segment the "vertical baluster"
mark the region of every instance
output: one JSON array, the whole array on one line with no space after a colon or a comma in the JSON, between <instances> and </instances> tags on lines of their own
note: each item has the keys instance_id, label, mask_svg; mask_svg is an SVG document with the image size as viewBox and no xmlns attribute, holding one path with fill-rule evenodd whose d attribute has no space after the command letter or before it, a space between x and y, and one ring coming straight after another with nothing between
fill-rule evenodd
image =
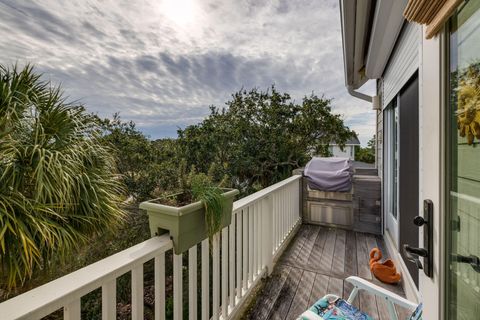
<instances>
[{"instance_id":1,"label":"vertical baluster","mask_svg":"<svg viewBox=\"0 0 480 320\"><path fill-rule=\"evenodd\" d=\"M242 234L242 212L241 210L236 213L237 224L236 227L236 251L237 255L236 268L236 282L237 296L239 300L242 296L242 256L243 250L242 241L243 243Z\"/></svg>"},{"instance_id":2,"label":"vertical baluster","mask_svg":"<svg viewBox=\"0 0 480 320\"><path fill-rule=\"evenodd\" d=\"M302 187L302 183L300 182L303 181L299 179L296 183L296 187L294 191L296 196L296 208L297 212L296 217L297 219L301 217L302 215L303 206L301 197L300 196L300 191Z\"/></svg>"},{"instance_id":3,"label":"vertical baluster","mask_svg":"<svg viewBox=\"0 0 480 320\"><path fill-rule=\"evenodd\" d=\"M277 220L278 220L275 214L275 206L274 208L275 202L275 192L272 192L269 197L271 201L272 205L269 209L271 211L269 214L270 219L271 217L271 222L272 230L271 228L272 233L273 245L272 249L275 251L276 251L276 236L277 224ZM268 219L267 222L269 222Z\"/></svg>"},{"instance_id":4,"label":"vertical baluster","mask_svg":"<svg viewBox=\"0 0 480 320\"><path fill-rule=\"evenodd\" d=\"M235 264L235 247L236 225L236 214L233 214L231 223L229 227L229 304L232 309L235 305L235 279L236 275Z\"/></svg>"},{"instance_id":5,"label":"vertical baluster","mask_svg":"<svg viewBox=\"0 0 480 320\"><path fill-rule=\"evenodd\" d=\"M259 274L262 268L262 260L263 254L262 256L263 243L264 243L263 239L262 234L264 230L262 227L263 204L265 200L264 198L257 203L257 237L258 241L257 248L257 274Z\"/></svg>"},{"instance_id":6,"label":"vertical baluster","mask_svg":"<svg viewBox=\"0 0 480 320\"><path fill-rule=\"evenodd\" d=\"M288 217L287 200L285 196L285 189L283 186L282 191L282 203L283 219L285 222L283 226L282 242L283 240L284 242L288 231Z\"/></svg>"},{"instance_id":7,"label":"vertical baluster","mask_svg":"<svg viewBox=\"0 0 480 320\"><path fill-rule=\"evenodd\" d=\"M158 256L155 257L154 264L154 278L155 284L154 288L155 300L155 320L165 320L165 252L161 252Z\"/></svg>"},{"instance_id":8,"label":"vertical baluster","mask_svg":"<svg viewBox=\"0 0 480 320\"><path fill-rule=\"evenodd\" d=\"M257 257L259 240L258 242L258 219L257 221L258 215L258 199L253 205L253 213L252 211L253 217L253 235L252 239L253 249L252 255L253 253L252 274L252 279L254 280L257 274L257 267L258 259Z\"/></svg>"},{"instance_id":9,"label":"vertical baluster","mask_svg":"<svg viewBox=\"0 0 480 320\"><path fill-rule=\"evenodd\" d=\"M274 197L274 210L273 215L274 213L276 221L275 240L275 244L277 250L279 248L280 240L280 236L281 220L279 214L279 207L278 202L279 198L278 193L276 190L273 195Z\"/></svg>"},{"instance_id":10,"label":"vertical baluster","mask_svg":"<svg viewBox=\"0 0 480 320\"><path fill-rule=\"evenodd\" d=\"M297 181L292 184L293 203L294 215L295 222L298 221L299 215L300 214L299 207L299 192L298 185Z\"/></svg>"},{"instance_id":11,"label":"vertical baluster","mask_svg":"<svg viewBox=\"0 0 480 320\"><path fill-rule=\"evenodd\" d=\"M201 271L201 285L202 285L201 289L202 295L201 294L202 314L202 320L206 320L210 319L209 312L209 253L209 241L210 240L206 239L202 241L201 248L202 252L201 257L202 262Z\"/></svg>"},{"instance_id":12,"label":"vertical baluster","mask_svg":"<svg viewBox=\"0 0 480 320\"><path fill-rule=\"evenodd\" d=\"M283 242L283 236L285 233L285 208L283 204L283 190L281 189L279 190L278 191L278 210L281 222L280 223L280 232L279 236L280 240L278 243L280 246Z\"/></svg>"},{"instance_id":13,"label":"vertical baluster","mask_svg":"<svg viewBox=\"0 0 480 320\"><path fill-rule=\"evenodd\" d=\"M286 185L288 186L285 189L286 196L287 200L288 222L288 234L290 234L291 229L292 231L293 221L292 202L292 195L290 185Z\"/></svg>"},{"instance_id":14,"label":"vertical baluster","mask_svg":"<svg viewBox=\"0 0 480 320\"><path fill-rule=\"evenodd\" d=\"M116 279L114 279L109 281L102 285L102 320L116 319Z\"/></svg>"},{"instance_id":15,"label":"vertical baluster","mask_svg":"<svg viewBox=\"0 0 480 320\"><path fill-rule=\"evenodd\" d=\"M288 227L288 233L289 233L292 227L293 223L293 214L291 206L291 200L290 185L287 185L285 188L286 193L287 209L289 222Z\"/></svg>"},{"instance_id":16,"label":"vertical baluster","mask_svg":"<svg viewBox=\"0 0 480 320\"><path fill-rule=\"evenodd\" d=\"M282 189L282 194L284 211L285 227L283 235L284 235L284 240L288 233L290 225L290 215L288 205L288 199L287 190L285 186L283 186Z\"/></svg>"},{"instance_id":17,"label":"vertical baluster","mask_svg":"<svg viewBox=\"0 0 480 320\"><path fill-rule=\"evenodd\" d=\"M221 263L221 285L222 289L221 296L221 306L222 318L225 319L227 318L228 308L228 263L229 263L228 256L228 226L222 230L222 237L221 256L222 254Z\"/></svg>"},{"instance_id":18,"label":"vertical baluster","mask_svg":"<svg viewBox=\"0 0 480 320\"><path fill-rule=\"evenodd\" d=\"M173 304L174 302L173 309L173 316L174 320L179 320L183 319L183 273L182 258L182 254L178 255L174 253L173 258L174 279L173 280Z\"/></svg>"},{"instance_id":19,"label":"vertical baluster","mask_svg":"<svg viewBox=\"0 0 480 320\"><path fill-rule=\"evenodd\" d=\"M64 307L64 319L67 320L80 320L81 318L81 302L80 298L78 298Z\"/></svg>"},{"instance_id":20,"label":"vertical baluster","mask_svg":"<svg viewBox=\"0 0 480 320\"><path fill-rule=\"evenodd\" d=\"M143 299L144 295L143 288L143 264L141 264L133 268L131 272L131 276L132 282L131 286L132 292L132 320L140 320L144 318L143 309Z\"/></svg>"},{"instance_id":21,"label":"vertical baluster","mask_svg":"<svg viewBox=\"0 0 480 320\"><path fill-rule=\"evenodd\" d=\"M253 280L253 234L254 236L253 227L254 223L253 222L253 207L251 204L248 208L248 261L248 282L249 280L248 287L249 287Z\"/></svg>"},{"instance_id":22,"label":"vertical baluster","mask_svg":"<svg viewBox=\"0 0 480 320\"><path fill-rule=\"evenodd\" d=\"M218 233L214 235L213 242L212 266L213 272L213 290L212 299L213 297L212 306L212 320L219 320L220 294L220 269L219 265L220 263L219 259L220 254L219 241L220 234Z\"/></svg>"},{"instance_id":23,"label":"vertical baluster","mask_svg":"<svg viewBox=\"0 0 480 320\"><path fill-rule=\"evenodd\" d=\"M195 245L189 249L188 267L189 281L189 320L197 320L197 246Z\"/></svg>"},{"instance_id":24,"label":"vertical baluster","mask_svg":"<svg viewBox=\"0 0 480 320\"><path fill-rule=\"evenodd\" d=\"M287 205L288 222L289 221L288 227L287 234L289 234L292 228L293 222L293 217L291 205L291 195L289 186L288 184L285 188L286 197Z\"/></svg>"},{"instance_id":25,"label":"vertical baluster","mask_svg":"<svg viewBox=\"0 0 480 320\"><path fill-rule=\"evenodd\" d=\"M257 243L255 243L255 244L257 248L257 265L255 269L256 270L256 274L259 274L262 267L262 230L263 232L262 225L262 207L264 199L261 200L257 202L257 221L256 219L257 224L257 231L255 234L257 238Z\"/></svg>"},{"instance_id":26,"label":"vertical baluster","mask_svg":"<svg viewBox=\"0 0 480 320\"><path fill-rule=\"evenodd\" d=\"M267 269L269 275L271 275L273 268L273 259L274 245L273 234L274 226L269 222L272 220L273 214L272 210L273 204L273 193L264 199L263 206L263 223L262 227L264 239L264 246L263 244L264 250L264 255L262 260L264 265Z\"/></svg>"},{"instance_id":27,"label":"vertical baluster","mask_svg":"<svg viewBox=\"0 0 480 320\"><path fill-rule=\"evenodd\" d=\"M243 284L243 289L247 291L248 281L248 236L249 232L248 227L248 218L249 220L248 212L248 208L244 208L242 211L243 227L243 278L242 276Z\"/></svg>"},{"instance_id":28,"label":"vertical baluster","mask_svg":"<svg viewBox=\"0 0 480 320\"><path fill-rule=\"evenodd\" d=\"M288 206L289 218L290 223L289 224L289 234L291 230L292 230L294 222L294 218L292 204L292 193L291 184L289 184L286 189L287 195Z\"/></svg>"}]
</instances>

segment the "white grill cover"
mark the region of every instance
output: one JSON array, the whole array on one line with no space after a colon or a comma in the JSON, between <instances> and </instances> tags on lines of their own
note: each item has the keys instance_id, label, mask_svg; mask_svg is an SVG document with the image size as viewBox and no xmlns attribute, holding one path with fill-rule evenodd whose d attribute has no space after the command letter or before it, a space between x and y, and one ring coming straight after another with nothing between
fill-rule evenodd
<instances>
[{"instance_id":1,"label":"white grill cover","mask_svg":"<svg viewBox=\"0 0 480 320\"><path fill-rule=\"evenodd\" d=\"M349 158L339 158L331 157L327 158L313 157L307 164L304 171L304 174L307 178L309 186L311 189L323 191L342 192L350 192L352 185L352 181L351 177L353 172Z\"/></svg>"}]
</instances>

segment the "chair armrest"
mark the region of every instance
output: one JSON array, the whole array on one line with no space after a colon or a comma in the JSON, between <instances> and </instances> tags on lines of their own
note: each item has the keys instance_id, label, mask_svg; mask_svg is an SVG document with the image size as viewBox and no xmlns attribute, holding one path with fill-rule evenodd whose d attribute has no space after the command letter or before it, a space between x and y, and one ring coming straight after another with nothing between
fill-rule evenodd
<instances>
[{"instance_id":1,"label":"chair armrest","mask_svg":"<svg viewBox=\"0 0 480 320\"><path fill-rule=\"evenodd\" d=\"M359 289L360 290L364 290L375 295L400 306L406 308L413 310L418 306L418 304L410 301L392 292L370 282L359 277L353 276L344 279L353 285L354 289L348 299L348 303L352 303Z\"/></svg>"}]
</instances>

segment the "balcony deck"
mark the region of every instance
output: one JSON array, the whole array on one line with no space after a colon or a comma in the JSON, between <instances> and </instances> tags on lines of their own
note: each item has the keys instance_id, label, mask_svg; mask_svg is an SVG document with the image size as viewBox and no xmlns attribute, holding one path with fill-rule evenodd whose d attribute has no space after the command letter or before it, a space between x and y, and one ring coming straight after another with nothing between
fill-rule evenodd
<instances>
[{"instance_id":1,"label":"balcony deck","mask_svg":"<svg viewBox=\"0 0 480 320\"><path fill-rule=\"evenodd\" d=\"M199 319L226 320L242 318L257 319L294 319L327 292L347 297L352 289L344 280L347 276L356 275L385 287L389 290L403 295L402 287L382 284L372 276L368 268L369 252L373 247L378 247L386 254L385 243L381 237L339 229L301 224L302 220L300 201L301 176L296 175L234 202L231 224L215 235L211 245L208 239L194 245L186 252L179 254L172 254L173 243L168 234L154 237L76 271L1 303L0 310L3 319L40 319L62 308L65 319L80 320L85 307L81 302L82 297L101 287L101 311L103 319L115 319L117 315L117 299L116 295L118 278L130 272L131 280L131 319L136 320L145 319L144 282L144 263L153 262L154 274L154 319L167 319L167 302L173 301L173 320L180 320L187 316L184 309L188 311L188 319ZM361 291L355 303L375 319L387 319L387 307L384 301ZM406 310L396 309L400 319L405 319ZM253 299L252 307L244 313L240 314ZM273 274L265 280L265 276L273 268Z\"/></svg>"},{"instance_id":2,"label":"balcony deck","mask_svg":"<svg viewBox=\"0 0 480 320\"><path fill-rule=\"evenodd\" d=\"M329 228L311 225L302 225L294 238L277 263L271 276L263 282L263 286L250 310L245 314L245 318L258 320L267 319L294 319L317 300L329 292L347 298L351 291L351 287L343 279L352 275L356 275L382 286L389 290L404 296L402 285L390 285L381 283L371 274L368 264L368 253L374 247L379 247L383 253L387 252L384 241L382 237L334 228ZM362 291L354 304L369 314L375 319L389 319L386 305L384 301ZM404 319L410 314L408 310L397 307L398 319Z\"/></svg>"}]
</instances>

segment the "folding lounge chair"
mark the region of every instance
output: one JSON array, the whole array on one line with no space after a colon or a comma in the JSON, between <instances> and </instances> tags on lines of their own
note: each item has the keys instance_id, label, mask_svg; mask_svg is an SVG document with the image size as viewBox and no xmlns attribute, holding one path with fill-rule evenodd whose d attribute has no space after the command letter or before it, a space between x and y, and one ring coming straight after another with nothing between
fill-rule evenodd
<instances>
[{"instance_id":1,"label":"folding lounge chair","mask_svg":"<svg viewBox=\"0 0 480 320\"><path fill-rule=\"evenodd\" d=\"M420 320L422 315L422 309L423 305L414 303L400 296L374 284L359 277L351 276L345 280L353 285L353 289L347 301L344 300L335 295L329 294L319 300L308 310L299 316L298 320L372 320L370 316L353 306L352 303L360 290L364 290L372 294L385 300L388 308L390 320L398 320L395 310L394 304L411 310L415 310L412 315L407 319L412 320Z\"/></svg>"}]
</instances>

